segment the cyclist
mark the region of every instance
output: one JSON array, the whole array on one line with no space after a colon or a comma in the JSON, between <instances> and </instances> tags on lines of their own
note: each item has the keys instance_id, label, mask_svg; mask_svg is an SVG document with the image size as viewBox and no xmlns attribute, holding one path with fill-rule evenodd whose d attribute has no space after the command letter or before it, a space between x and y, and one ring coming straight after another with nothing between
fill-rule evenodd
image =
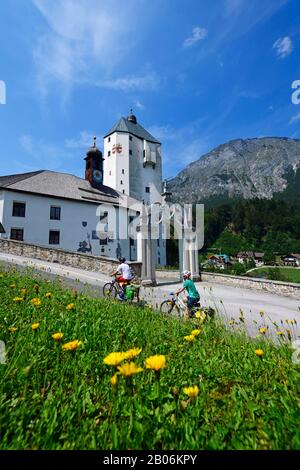
<instances>
[{"instance_id":1,"label":"cyclist","mask_svg":"<svg viewBox=\"0 0 300 470\"><path fill-rule=\"evenodd\" d=\"M186 290L187 294L187 312L189 316L193 316L192 312L192 308L198 304L200 300L200 295L195 285L193 280L190 278L192 273L186 270L182 272L183 278L183 286L180 290L176 292L176 295L178 295L184 291Z\"/></svg>"},{"instance_id":2,"label":"cyclist","mask_svg":"<svg viewBox=\"0 0 300 470\"><path fill-rule=\"evenodd\" d=\"M111 274L111 276L117 276L116 281L120 284L121 288L119 296L121 300L125 300L125 287L132 279L133 278L130 266L126 263L126 259L124 257L120 257L119 259L120 265L118 266L116 271Z\"/></svg>"}]
</instances>

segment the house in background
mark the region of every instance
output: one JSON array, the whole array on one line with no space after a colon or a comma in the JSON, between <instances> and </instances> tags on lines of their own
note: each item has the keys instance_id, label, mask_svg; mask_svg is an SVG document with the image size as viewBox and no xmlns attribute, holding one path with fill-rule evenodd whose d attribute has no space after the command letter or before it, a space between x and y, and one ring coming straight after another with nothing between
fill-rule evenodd
<instances>
[{"instance_id":1,"label":"house in background","mask_svg":"<svg viewBox=\"0 0 300 470\"><path fill-rule=\"evenodd\" d=\"M244 252L239 252L237 255L237 259L239 263L246 263L252 261L254 261L256 266L259 267L264 265L263 259L264 255L264 253L250 251L246 251Z\"/></svg>"},{"instance_id":2,"label":"house in background","mask_svg":"<svg viewBox=\"0 0 300 470\"><path fill-rule=\"evenodd\" d=\"M290 266L299 267L300 265L300 254L295 254L291 253L293 254L288 254L282 257L283 264L286 266Z\"/></svg>"},{"instance_id":3,"label":"house in background","mask_svg":"<svg viewBox=\"0 0 300 470\"><path fill-rule=\"evenodd\" d=\"M232 264L228 255L224 254L217 254L209 257L207 263L208 265L213 266L220 269L224 269L229 267L233 265Z\"/></svg>"}]
</instances>

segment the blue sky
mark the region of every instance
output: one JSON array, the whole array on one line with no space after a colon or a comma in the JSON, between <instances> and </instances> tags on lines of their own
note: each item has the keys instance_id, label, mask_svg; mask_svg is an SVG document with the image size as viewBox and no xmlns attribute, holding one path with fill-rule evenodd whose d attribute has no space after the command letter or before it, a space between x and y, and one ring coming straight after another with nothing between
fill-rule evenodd
<instances>
[{"instance_id":1,"label":"blue sky","mask_svg":"<svg viewBox=\"0 0 300 470\"><path fill-rule=\"evenodd\" d=\"M300 138L300 107L291 103L292 82L300 78L300 0L127 0L0 0L0 80L6 84L6 105L0 104L0 175L18 173L40 169L49 169L83 176L85 153L95 134L102 149L102 136L113 126L120 116L127 115L132 107L140 123L163 143L163 172L165 177L172 177L188 164L221 143L237 138L272 136L284 136Z\"/></svg>"}]
</instances>

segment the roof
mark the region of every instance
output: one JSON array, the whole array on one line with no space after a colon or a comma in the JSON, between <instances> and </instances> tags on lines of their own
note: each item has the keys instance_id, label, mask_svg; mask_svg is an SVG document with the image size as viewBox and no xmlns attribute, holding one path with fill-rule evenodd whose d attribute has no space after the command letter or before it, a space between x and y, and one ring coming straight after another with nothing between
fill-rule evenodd
<instances>
[{"instance_id":1,"label":"roof","mask_svg":"<svg viewBox=\"0 0 300 470\"><path fill-rule=\"evenodd\" d=\"M0 177L0 189L12 190L52 197L96 203L107 202L119 205L119 197L126 196L121 194L113 189L103 185L100 190L92 187L88 181L73 175L64 173L60 173L46 170L41 170L34 172L4 176Z\"/></svg>"},{"instance_id":2,"label":"roof","mask_svg":"<svg viewBox=\"0 0 300 470\"><path fill-rule=\"evenodd\" d=\"M150 142L160 144L160 142L156 139L138 123L133 123L135 122L130 121L126 118L123 117L119 119L119 120L110 130L104 137L105 138L114 133L115 132L120 132L129 133L137 137Z\"/></svg>"}]
</instances>

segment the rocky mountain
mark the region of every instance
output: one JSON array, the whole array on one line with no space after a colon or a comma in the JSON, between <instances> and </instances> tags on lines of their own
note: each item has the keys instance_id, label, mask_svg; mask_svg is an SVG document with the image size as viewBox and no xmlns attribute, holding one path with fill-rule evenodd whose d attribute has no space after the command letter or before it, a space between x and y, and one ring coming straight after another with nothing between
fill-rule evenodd
<instances>
[{"instance_id":1,"label":"rocky mountain","mask_svg":"<svg viewBox=\"0 0 300 470\"><path fill-rule=\"evenodd\" d=\"M217 205L222 202L239 199L271 199L279 196L291 198L297 194L300 201L300 141L288 138L277 138L268 137L264 138L244 139L233 140L218 147L189 165L167 184L172 194L172 201L184 203L208 202L212 205Z\"/></svg>"}]
</instances>

